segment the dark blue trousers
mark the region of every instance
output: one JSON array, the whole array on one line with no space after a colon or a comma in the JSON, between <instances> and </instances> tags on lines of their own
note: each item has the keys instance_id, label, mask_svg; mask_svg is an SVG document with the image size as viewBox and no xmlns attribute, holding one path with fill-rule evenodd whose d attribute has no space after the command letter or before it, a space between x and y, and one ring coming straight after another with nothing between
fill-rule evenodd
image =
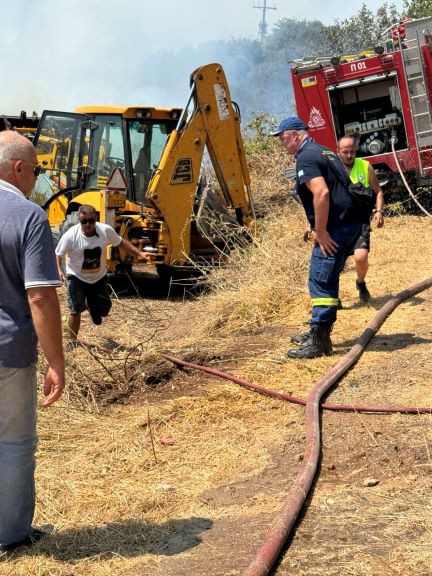
<instances>
[{"instance_id":1,"label":"dark blue trousers","mask_svg":"<svg viewBox=\"0 0 432 576\"><path fill-rule=\"evenodd\" d=\"M312 252L309 273L309 289L312 302L312 316L310 324L312 329L319 324L326 324L330 325L335 322L338 308L339 282L339 277L347 258L353 250L356 241L361 231L361 223L355 222L333 229L328 230L329 234L339 245L336 253L332 256L324 256L319 246L315 246Z\"/></svg>"}]
</instances>

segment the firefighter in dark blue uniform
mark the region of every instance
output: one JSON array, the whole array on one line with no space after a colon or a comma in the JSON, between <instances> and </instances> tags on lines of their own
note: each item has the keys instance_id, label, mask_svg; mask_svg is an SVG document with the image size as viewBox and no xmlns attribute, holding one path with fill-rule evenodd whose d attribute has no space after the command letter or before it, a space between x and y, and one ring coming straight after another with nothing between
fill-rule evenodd
<instances>
[{"instance_id":1,"label":"firefighter in dark blue uniform","mask_svg":"<svg viewBox=\"0 0 432 576\"><path fill-rule=\"evenodd\" d=\"M296 179L297 189L310 225L315 232L314 246L311 257L309 275L309 289L312 302L312 314L309 333L292 339L301 346L289 350L287 355L291 358L312 358L333 353L330 334L335 321L338 307L339 277L346 259L352 250L360 232L361 226L344 183L347 179L345 170L338 156L329 149L319 145L308 135L306 123L296 117L289 117L281 122L274 136L279 136L281 143L286 149L288 153L296 156Z\"/></svg>"}]
</instances>

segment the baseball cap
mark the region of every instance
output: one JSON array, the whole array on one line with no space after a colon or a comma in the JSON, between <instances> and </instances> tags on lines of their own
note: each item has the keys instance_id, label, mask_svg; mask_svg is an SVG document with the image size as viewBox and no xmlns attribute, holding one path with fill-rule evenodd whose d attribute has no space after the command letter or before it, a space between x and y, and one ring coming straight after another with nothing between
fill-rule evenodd
<instances>
[{"instance_id":1,"label":"baseball cap","mask_svg":"<svg viewBox=\"0 0 432 576\"><path fill-rule=\"evenodd\" d=\"M294 116L291 116L281 121L276 132L271 133L272 136L277 136L281 133L285 131L292 130L308 130L308 126L299 118Z\"/></svg>"}]
</instances>

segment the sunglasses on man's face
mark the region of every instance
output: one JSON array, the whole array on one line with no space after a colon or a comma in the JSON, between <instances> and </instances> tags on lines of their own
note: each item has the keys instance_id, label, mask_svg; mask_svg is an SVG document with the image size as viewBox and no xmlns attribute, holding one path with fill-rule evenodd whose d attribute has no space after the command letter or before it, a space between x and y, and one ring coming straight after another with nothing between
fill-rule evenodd
<instances>
[{"instance_id":1,"label":"sunglasses on man's face","mask_svg":"<svg viewBox=\"0 0 432 576\"><path fill-rule=\"evenodd\" d=\"M33 162L23 159L20 159L21 161L32 165L33 167L33 172L35 177L38 177L41 172L42 168L42 166L38 164L34 164Z\"/></svg>"},{"instance_id":2,"label":"sunglasses on man's face","mask_svg":"<svg viewBox=\"0 0 432 576\"><path fill-rule=\"evenodd\" d=\"M82 219L80 220L80 224L84 225L89 224L94 224L96 222L95 218L89 218L87 219Z\"/></svg>"}]
</instances>

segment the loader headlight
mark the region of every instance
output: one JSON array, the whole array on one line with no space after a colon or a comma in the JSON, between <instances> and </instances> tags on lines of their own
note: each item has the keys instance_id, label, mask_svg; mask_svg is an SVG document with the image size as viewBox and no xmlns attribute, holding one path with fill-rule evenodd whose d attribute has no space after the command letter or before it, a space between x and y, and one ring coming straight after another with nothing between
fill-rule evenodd
<instances>
[{"instance_id":1,"label":"loader headlight","mask_svg":"<svg viewBox=\"0 0 432 576\"><path fill-rule=\"evenodd\" d=\"M148 119L150 119L152 116L152 111L148 109L140 109L142 110L137 110L136 114L137 118Z\"/></svg>"}]
</instances>

